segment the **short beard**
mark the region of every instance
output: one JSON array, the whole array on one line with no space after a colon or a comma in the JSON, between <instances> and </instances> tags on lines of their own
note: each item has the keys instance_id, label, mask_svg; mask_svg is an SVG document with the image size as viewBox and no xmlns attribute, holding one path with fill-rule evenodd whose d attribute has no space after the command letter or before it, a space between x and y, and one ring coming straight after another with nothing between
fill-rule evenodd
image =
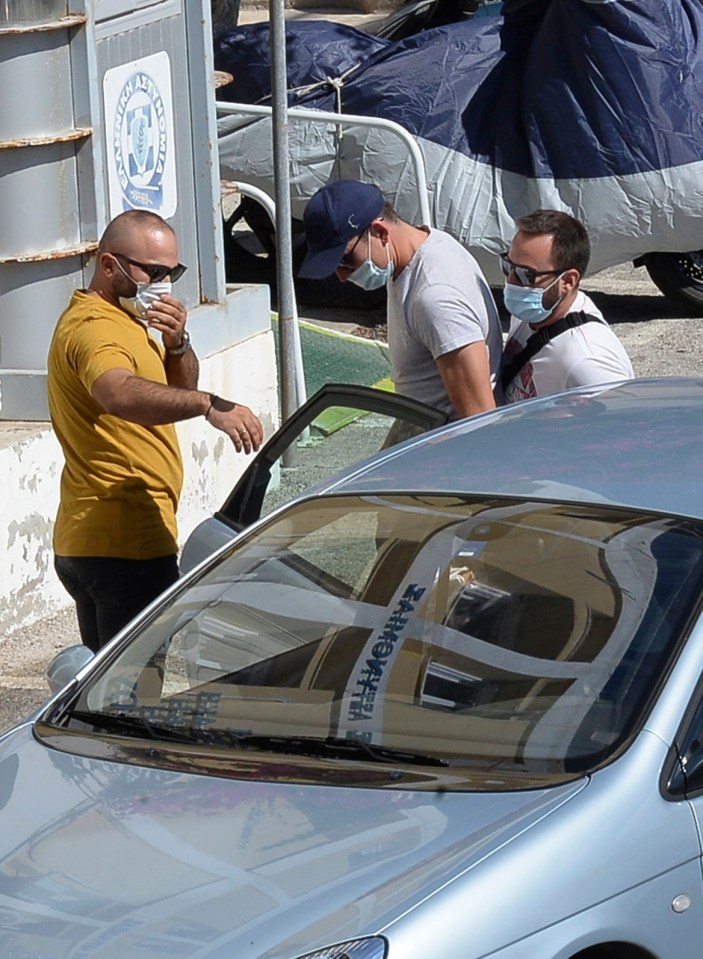
<instances>
[{"instance_id":1,"label":"short beard","mask_svg":"<svg viewBox=\"0 0 703 959\"><path fill-rule=\"evenodd\" d=\"M546 309L553 310L562 297L560 290L560 283L556 282L543 296L543 307Z\"/></svg>"}]
</instances>

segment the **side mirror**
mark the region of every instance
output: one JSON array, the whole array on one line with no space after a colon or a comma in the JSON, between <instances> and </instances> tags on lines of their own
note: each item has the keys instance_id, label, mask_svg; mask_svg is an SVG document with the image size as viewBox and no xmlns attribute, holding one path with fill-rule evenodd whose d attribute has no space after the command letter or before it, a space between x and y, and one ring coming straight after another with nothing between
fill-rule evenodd
<instances>
[{"instance_id":1,"label":"side mirror","mask_svg":"<svg viewBox=\"0 0 703 959\"><path fill-rule=\"evenodd\" d=\"M47 680L52 693L58 692L74 679L78 672L92 660L95 654L83 644L70 646L60 651L49 664L47 671Z\"/></svg>"}]
</instances>

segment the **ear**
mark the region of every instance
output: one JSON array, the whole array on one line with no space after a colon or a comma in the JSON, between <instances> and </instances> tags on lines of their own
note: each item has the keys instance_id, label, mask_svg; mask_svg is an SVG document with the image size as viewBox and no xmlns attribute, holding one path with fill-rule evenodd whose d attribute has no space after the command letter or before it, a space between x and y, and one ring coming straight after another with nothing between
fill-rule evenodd
<instances>
[{"instance_id":1,"label":"ear","mask_svg":"<svg viewBox=\"0 0 703 959\"><path fill-rule=\"evenodd\" d=\"M111 276L113 275L117 268L115 259L110 253L104 252L98 256L98 265L100 270L104 275Z\"/></svg>"},{"instance_id":2,"label":"ear","mask_svg":"<svg viewBox=\"0 0 703 959\"><path fill-rule=\"evenodd\" d=\"M386 221L380 218L373 221L372 222L369 227L371 235L380 239L383 245L387 244L389 237L389 230Z\"/></svg>"},{"instance_id":3,"label":"ear","mask_svg":"<svg viewBox=\"0 0 703 959\"><path fill-rule=\"evenodd\" d=\"M573 268L564 272L561 279L565 293L570 293L574 291L578 288L581 276L578 270Z\"/></svg>"}]
</instances>

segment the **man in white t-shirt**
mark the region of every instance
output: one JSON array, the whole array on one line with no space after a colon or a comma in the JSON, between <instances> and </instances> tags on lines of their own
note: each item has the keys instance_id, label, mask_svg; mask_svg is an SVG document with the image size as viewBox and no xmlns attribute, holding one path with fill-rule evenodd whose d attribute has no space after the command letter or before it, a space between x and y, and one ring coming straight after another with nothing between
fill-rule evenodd
<instances>
[{"instance_id":1,"label":"man in white t-shirt","mask_svg":"<svg viewBox=\"0 0 703 959\"><path fill-rule=\"evenodd\" d=\"M504 303L512 318L504 351L502 381L507 403L555 393L581 386L597 385L629 379L635 375L629 358L622 344L594 304L578 287L590 260L590 243L584 226L568 214L554 210L540 210L516 220L518 229L507 253L500 257L505 278Z\"/></svg>"},{"instance_id":2,"label":"man in white t-shirt","mask_svg":"<svg viewBox=\"0 0 703 959\"><path fill-rule=\"evenodd\" d=\"M302 277L320 279L335 273L342 282L350 281L368 290L386 285L388 293L388 338L393 378L397 392L441 408L454 420L492 409L502 400L499 378L502 340L499 316L489 286L474 259L455 239L442 231L411 225L398 216L375 185L354 180L339 180L322 187L311 199L303 215L308 254L298 274Z\"/></svg>"}]
</instances>

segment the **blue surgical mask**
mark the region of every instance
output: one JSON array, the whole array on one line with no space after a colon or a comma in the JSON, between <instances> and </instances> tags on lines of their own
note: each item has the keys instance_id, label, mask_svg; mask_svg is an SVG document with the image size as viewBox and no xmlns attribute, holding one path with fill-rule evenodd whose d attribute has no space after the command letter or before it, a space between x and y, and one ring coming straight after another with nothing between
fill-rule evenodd
<instances>
[{"instance_id":1,"label":"blue surgical mask","mask_svg":"<svg viewBox=\"0 0 703 959\"><path fill-rule=\"evenodd\" d=\"M368 242L368 254L367 258L361 266L348 277L349 281L366 290L373 290L383 287L392 277L394 270L394 265L391 259L388 246L386 246L388 261L386 268L378 267L371 258L371 237L369 233Z\"/></svg>"},{"instance_id":2,"label":"blue surgical mask","mask_svg":"<svg viewBox=\"0 0 703 959\"><path fill-rule=\"evenodd\" d=\"M554 281L544 288L522 286L505 282L504 289L504 304L509 313L519 319L530 324L537 324L548 318L554 311L564 297L562 295L552 307L545 308L543 304L543 296L564 274L560 274Z\"/></svg>"}]
</instances>

